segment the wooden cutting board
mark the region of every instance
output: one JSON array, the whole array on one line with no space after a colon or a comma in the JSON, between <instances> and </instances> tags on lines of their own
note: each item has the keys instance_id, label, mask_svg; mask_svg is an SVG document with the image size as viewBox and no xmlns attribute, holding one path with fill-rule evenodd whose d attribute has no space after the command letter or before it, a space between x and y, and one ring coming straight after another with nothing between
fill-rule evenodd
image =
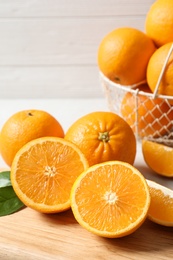
<instances>
[{"instance_id":1,"label":"wooden cutting board","mask_svg":"<svg viewBox=\"0 0 173 260\"><path fill-rule=\"evenodd\" d=\"M44 215L29 208L25 208L14 214L0 218L0 260L44 260L55 259L62 260L66 259L73 260L83 260L87 259L96 260L114 260L131 259L135 260L156 259L173 259L173 228L160 226L147 220L145 222L137 231L130 235L122 238L114 239L106 239L92 234L80 226L73 217L71 210L62 213L51 215Z\"/></svg>"}]
</instances>

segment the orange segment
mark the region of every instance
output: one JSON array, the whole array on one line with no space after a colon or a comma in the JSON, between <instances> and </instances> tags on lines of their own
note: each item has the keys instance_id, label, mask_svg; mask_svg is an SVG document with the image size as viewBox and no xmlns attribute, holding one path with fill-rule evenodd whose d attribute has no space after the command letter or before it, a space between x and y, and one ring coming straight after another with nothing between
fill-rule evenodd
<instances>
[{"instance_id":1,"label":"orange segment","mask_svg":"<svg viewBox=\"0 0 173 260\"><path fill-rule=\"evenodd\" d=\"M143 222L146 218L150 203L150 196L148 186L142 174L135 168L131 165L127 163L119 161L108 161L110 162L101 163L90 167L79 176L72 187L71 196L71 206L75 217L79 224L91 232L100 236L113 238L114 237L121 237L129 234L135 231Z\"/></svg>"},{"instance_id":2,"label":"orange segment","mask_svg":"<svg viewBox=\"0 0 173 260\"><path fill-rule=\"evenodd\" d=\"M28 143L19 150L14 159L11 169L11 179L12 185L17 195L25 205L41 212L48 213L63 211L70 208L70 194L71 188L78 175L88 167L88 162L80 150L73 144L61 138L51 137L44 137L42 138L36 139Z\"/></svg>"},{"instance_id":3,"label":"orange segment","mask_svg":"<svg viewBox=\"0 0 173 260\"><path fill-rule=\"evenodd\" d=\"M150 207L148 213L148 218L154 222L161 225L168 226L173 226L173 190L172 190L161 185L155 182L148 180L147 181L149 187L151 198L151 202Z\"/></svg>"},{"instance_id":4,"label":"orange segment","mask_svg":"<svg viewBox=\"0 0 173 260\"><path fill-rule=\"evenodd\" d=\"M168 177L172 177L173 175L173 148L165 145L147 140L143 140L142 143L142 150L145 162L153 171L160 175L162 175Z\"/></svg>"}]
</instances>

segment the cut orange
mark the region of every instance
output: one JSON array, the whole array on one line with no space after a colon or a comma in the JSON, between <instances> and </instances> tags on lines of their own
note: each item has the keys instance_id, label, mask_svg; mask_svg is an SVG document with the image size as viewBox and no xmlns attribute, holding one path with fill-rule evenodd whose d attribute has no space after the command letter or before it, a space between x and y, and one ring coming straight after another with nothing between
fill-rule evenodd
<instances>
[{"instance_id":1,"label":"cut orange","mask_svg":"<svg viewBox=\"0 0 173 260\"><path fill-rule=\"evenodd\" d=\"M138 228L139 228L146 218L150 203L150 195L148 186L146 181L142 174L133 166L127 163L119 161L110 161L102 163L90 167L79 176L72 187L71 196L71 207L74 215L79 224L89 231L97 235L110 238L122 237L132 233Z\"/></svg>"},{"instance_id":2,"label":"cut orange","mask_svg":"<svg viewBox=\"0 0 173 260\"><path fill-rule=\"evenodd\" d=\"M148 218L154 222L161 225L168 226L173 226L173 190L172 190L157 183L153 181L149 180L147 180L149 187L151 198L151 202L150 207L148 213Z\"/></svg>"},{"instance_id":3,"label":"cut orange","mask_svg":"<svg viewBox=\"0 0 173 260\"><path fill-rule=\"evenodd\" d=\"M155 173L168 177L172 177L173 175L173 148L162 144L147 140L143 140L142 143L142 152L146 163Z\"/></svg>"},{"instance_id":4,"label":"cut orange","mask_svg":"<svg viewBox=\"0 0 173 260\"><path fill-rule=\"evenodd\" d=\"M55 137L43 137L31 141L22 147L17 153L13 161L11 169L11 180L13 188L17 195L24 204L38 211L45 213L53 213L66 210L70 208L70 193L72 185L78 176L88 167L88 163L85 157L79 149L73 144L61 138Z\"/></svg>"}]
</instances>

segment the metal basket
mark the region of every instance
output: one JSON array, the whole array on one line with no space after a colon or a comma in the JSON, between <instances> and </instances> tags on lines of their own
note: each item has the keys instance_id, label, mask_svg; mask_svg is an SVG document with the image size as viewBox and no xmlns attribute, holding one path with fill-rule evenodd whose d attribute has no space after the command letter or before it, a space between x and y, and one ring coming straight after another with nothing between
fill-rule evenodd
<instances>
[{"instance_id":1,"label":"metal basket","mask_svg":"<svg viewBox=\"0 0 173 260\"><path fill-rule=\"evenodd\" d=\"M107 78L101 73L100 75L101 82L108 105L109 109L113 112L119 115L125 119L128 123L131 122L130 126L131 126L136 136L139 141L144 138L161 143L169 146L173 146L173 104L173 96L158 95L155 97L155 93L150 93L139 90L137 85L131 86L131 88L127 86L123 86L115 83L111 81ZM133 104L128 104L128 106L131 106L131 110L129 114L125 117L122 113L122 105L124 97L128 93L130 93ZM141 110L145 111L144 115L139 114ZM143 102L140 101L142 97L146 97ZM157 104L156 100L160 100ZM164 111L166 106L166 112ZM150 104L150 107L147 105ZM152 107L152 109L149 108Z\"/></svg>"}]
</instances>

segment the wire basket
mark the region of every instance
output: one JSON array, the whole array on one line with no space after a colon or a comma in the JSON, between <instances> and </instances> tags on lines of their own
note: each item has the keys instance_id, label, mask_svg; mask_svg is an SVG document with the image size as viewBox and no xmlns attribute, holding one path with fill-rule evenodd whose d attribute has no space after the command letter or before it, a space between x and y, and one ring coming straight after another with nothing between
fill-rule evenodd
<instances>
[{"instance_id":1,"label":"wire basket","mask_svg":"<svg viewBox=\"0 0 173 260\"><path fill-rule=\"evenodd\" d=\"M131 86L124 86L115 83L111 81L100 72L101 85L102 85L109 109L113 112L119 115L127 121L133 130L138 140L147 139L167 145L173 147L173 96L159 95L157 92L168 61L171 54L173 50L173 43L167 56L158 80L156 88L154 93L151 93L143 91L138 87L145 83L144 82Z\"/></svg>"}]
</instances>

